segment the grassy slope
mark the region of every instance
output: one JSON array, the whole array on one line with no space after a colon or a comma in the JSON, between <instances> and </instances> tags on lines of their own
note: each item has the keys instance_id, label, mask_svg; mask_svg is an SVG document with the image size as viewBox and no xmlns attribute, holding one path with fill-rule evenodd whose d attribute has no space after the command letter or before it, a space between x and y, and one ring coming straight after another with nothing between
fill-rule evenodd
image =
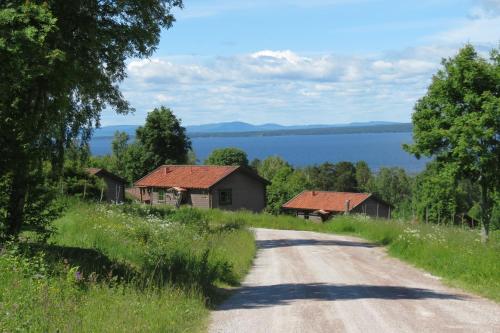
<instances>
[{"instance_id":1,"label":"grassy slope","mask_svg":"<svg viewBox=\"0 0 500 333\"><path fill-rule=\"evenodd\" d=\"M487 245L481 243L478 232L454 227L430 225L422 225L382 220L376 221L355 216L339 217L330 222L322 224L316 224L288 216L271 216L263 214L256 215L243 212L232 214L225 213L218 211L210 211L209 215L211 220L222 222L240 220L253 227L312 231L330 233L340 233L358 236L387 247L390 254L415 265L443 278L447 283L484 296L500 302L500 231L493 232L490 241Z\"/></svg>"},{"instance_id":2,"label":"grassy slope","mask_svg":"<svg viewBox=\"0 0 500 333\"><path fill-rule=\"evenodd\" d=\"M173 332L185 332L202 331L205 327L209 312L209 298L214 296L214 285L236 285L246 273L256 252L252 234L238 225L208 225L200 212L188 210L158 212L145 212L136 207L128 211L112 207L78 203L74 203L64 216L56 222L58 233L51 239L52 245L43 247L44 257L34 256L38 251L8 247L0 257L0 331L30 330L36 332L54 331L91 332L148 332L152 331Z\"/></svg>"}]
</instances>

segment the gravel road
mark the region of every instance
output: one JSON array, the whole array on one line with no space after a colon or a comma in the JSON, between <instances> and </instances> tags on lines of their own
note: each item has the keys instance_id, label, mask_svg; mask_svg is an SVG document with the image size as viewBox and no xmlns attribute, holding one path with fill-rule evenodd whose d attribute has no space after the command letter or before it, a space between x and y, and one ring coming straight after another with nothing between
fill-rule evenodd
<instances>
[{"instance_id":1,"label":"gravel road","mask_svg":"<svg viewBox=\"0 0 500 333\"><path fill-rule=\"evenodd\" d=\"M500 332L500 305L446 286L437 278L387 255L383 248L372 245L356 238L308 232L255 229L256 239L260 249L252 269L241 287L212 314L209 332L284 332L480 332Z\"/></svg>"}]
</instances>

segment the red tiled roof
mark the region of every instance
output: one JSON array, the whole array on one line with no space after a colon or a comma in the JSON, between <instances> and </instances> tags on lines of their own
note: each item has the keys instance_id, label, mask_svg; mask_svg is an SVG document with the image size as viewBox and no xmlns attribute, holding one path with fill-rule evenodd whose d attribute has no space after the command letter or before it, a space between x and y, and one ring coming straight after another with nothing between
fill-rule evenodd
<instances>
[{"instance_id":1,"label":"red tiled roof","mask_svg":"<svg viewBox=\"0 0 500 333\"><path fill-rule=\"evenodd\" d=\"M239 166L203 166L165 165L158 168L139 180L135 182L135 186L142 187L177 187L189 189L207 189L214 185L230 174L240 168Z\"/></svg>"},{"instance_id":2,"label":"red tiled roof","mask_svg":"<svg viewBox=\"0 0 500 333\"><path fill-rule=\"evenodd\" d=\"M345 211L346 200L350 200L349 210L353 209L371 196L371 194L367 193L332 192L318 191L304 191L291 200L284 204L282 208L291 209L318 210L333 212L341 212Z\"/></svg>"}]
</instances>

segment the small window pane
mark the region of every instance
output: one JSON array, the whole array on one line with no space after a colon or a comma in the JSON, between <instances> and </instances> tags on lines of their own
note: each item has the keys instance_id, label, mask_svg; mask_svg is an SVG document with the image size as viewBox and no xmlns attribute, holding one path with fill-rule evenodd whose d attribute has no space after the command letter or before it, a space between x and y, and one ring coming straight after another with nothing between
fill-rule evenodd
<instances>
[{"instance_id":1,"label":"small window pane","mask_svg":"<svg viewBox=\"0 0 500 333\"><path fill-rule=\"evenodd\" d=\"M219 195L219 204L222 205L231 205L232 203L232 192L229 188L228 190L220 190Z\"/></svg>"}]
</instances>

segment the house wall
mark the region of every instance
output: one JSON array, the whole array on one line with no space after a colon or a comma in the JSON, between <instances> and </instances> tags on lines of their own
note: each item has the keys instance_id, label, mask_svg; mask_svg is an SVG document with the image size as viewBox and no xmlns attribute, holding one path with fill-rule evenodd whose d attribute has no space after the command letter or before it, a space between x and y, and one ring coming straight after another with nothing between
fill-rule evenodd
<instances>
[{"instance_id":1,"label":"house wall","mask_svg":"<svg viewBox=\"0 0 500 333\"><path fill-rule=\"evenodd\" d=\"M208 190L196 190L194 189L189 191L187 204L189 204L193 206L194 207L207 209L210 208L210 194Z\"/></svg>"},{"instance_id":2,"label":"house wall","mask_svg":"<svg viewBox=\"0 0 500 333\"><path fill-rule=\"evenodd\" d=\"M296 214L297 217L303 219L318 223L319 223L323 222L323 218L319 214L311 213L308 214L308 218L306 218L307 216L307 212L302 211L298 211Z\"/></svg>"},{"instance_id":3,"label":"house wall","mask_svg":"<svg viewBox=\"0 0 500 333\"><path fill-rule=\"evenodd\" d=\"M372 217L386 218L390 218L390 207L386 204L379 201L371 197L370 197L361 204L353 209L350 213L361 214L365 214ZM377 212L378 209L378 214Z\"/></svg>"},{"instance_id":4,"label":"house wall","mask_svg":"<svg viewBox=\"0 0 500 333\"><path fill-rule=\"evenodd\" d=\"M203 190L193 189L183 194L183 198L181 202L181 205L187 204L198 208L210 208L210 196L208 190ZM160 204L172 206L176 207L177 201L177 197L173 193L165 191L164 200L160 201L158 191L162 188L157 188L156 191L152 190L151 195L151 204ZM143 195L143 201L147 200L150 198Z\"/></svg>"},{"instance_id":5,"label":"house wall","mask_svg":"<svg viewBox=\"0 0 500 333\"><path fill-rule=\"evenodd\" d=\"M114 178L107 177L103 176L105 177L101 177L104 181L106 184L106 191L104 195L105 199L109 202L123 202L124 200L125 184L114 179Z\"/></svg>"},{"instance_id":6,"label":"house wall","mask_svg":"<svg viewBox=\"0 0 500 333\"><path fill-rule=\"evenodd\" d=\"M266 185L262 182L242 172L235 172L229 176L212 188L211 193L212 208L217 208L227 210L235 210L244 209L256 212L260 212L265 208L266 192ZM219 205L219 191L229 189L232 191L232 205Z\"/></svg>"},{"instance_id":7,"label":"house wall","mask_svg":"<svg viewBox=\"0 0 500 333\"><path fill-rule=\"evenodd\" d=\"M151 203L154 204L162 204L166 205L175 206L177 202L177 198L171 192L167 192L166 189L163 189L165 191L164 198L163 200L159 200L159 195L158 191L161 190L159 187L158 189L152 190L151 195Z\"/></svg>"}]
</instances>

